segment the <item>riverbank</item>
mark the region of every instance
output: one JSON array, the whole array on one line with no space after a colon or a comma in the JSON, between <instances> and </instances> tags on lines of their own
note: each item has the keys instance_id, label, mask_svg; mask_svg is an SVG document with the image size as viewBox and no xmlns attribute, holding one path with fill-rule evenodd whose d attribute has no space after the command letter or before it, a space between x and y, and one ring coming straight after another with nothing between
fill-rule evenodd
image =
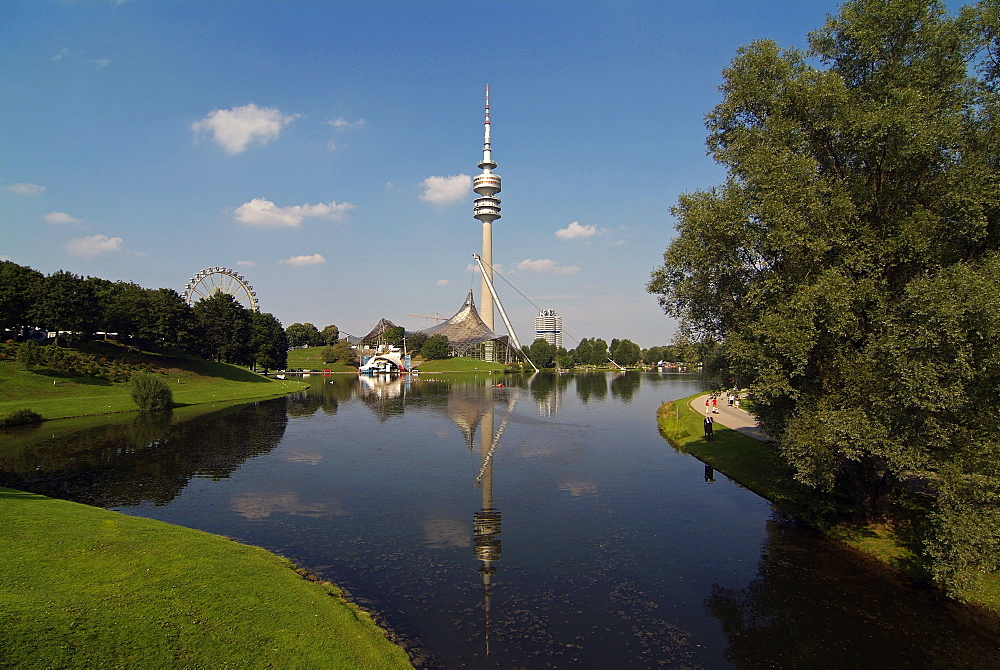
<instances>
[{"instance_id":1,"label":"riverbank","mask_svg":"<svg viewBox=\"0 0 1000 670\"><path fill-rule=\"evenodd\" d=\"M61 349L60 355L64 360L62 365L40 364L27 371L12 358L0 359L0 417L24 409L35 411L47 420L136 411L137 407L131 397L127 383L112 380L121 376L124 380L133 369L149 369L161 374L172 389L175 407L238 400L251 400L284 395L307 387L300 381L270 379L238 366L210 361L187 355L172 355L142 351L109 342L92 342L84 349Z\"/></svg>"},{"instance_id":2,"label":"riverbank","mask_svg":"<svg viewBox=\"0 0 1000 670\"><path fill-rule=\"evenodd\" d=\"M411 668L405 652L386 638L368 615L346 600L333 584L305 579L290 562L264 550L199 531L0 487L0 526L4 527L5 545L0 555L0 600L5 603L1 639L5 667L91 668L96 667L220 667Z\"/></svg>"},{"instance_id":3,"label":"riverbank","mask_svg":"<svg viewBox=\"0 0 1000 670\"><path fill-rule=\"evenodd\" d=\"M919 538L907 524L874 524L862 526L842 523L833 526L817 523L804 504L808 496L812 502L819 493L795 482L791 472L768 443L739 431L742 426L727 427L725 416L717 415L712 442L705 441L703 426L704 411L696 410L704 405L703 394L699 393L676 401L664 403L658 410L658 423L661 434L677 449L691 455L748 489L779 506L782 510L806 521L828 535L904 573L914 580L924 583L929 582L929 574L921 555ZM986 612L985 618L994 619L983 623L991 628L1000 630L1000 573L983 576L977 586L962 594L962 599Z\"/></svg>"}]
</instances>

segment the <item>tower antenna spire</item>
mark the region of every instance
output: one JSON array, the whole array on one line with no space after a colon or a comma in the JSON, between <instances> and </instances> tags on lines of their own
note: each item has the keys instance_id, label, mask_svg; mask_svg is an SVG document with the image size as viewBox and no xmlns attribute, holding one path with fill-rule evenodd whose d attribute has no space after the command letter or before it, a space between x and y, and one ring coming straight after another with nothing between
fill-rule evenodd
<instances>
[{"instance_id":1,"label":"tower antenna spire","mask_svg":"<svg viewBox=\"0 0 1000 670\"><path fill-rule=\"evenodd\" d=\"M490 119L489 86L487 85L485 91L485 112L483 158L478 167L483 171L473 179L473 189L478 196L474 201L474 217L483 223L483 247L481 256L487 269L488 278L484 275L481 294L481 316L485 324L492 330L494 325L494 301L488 285L492 280L492 223L500 217L500 199L494 196L501 191L501 177L492 171L497 167L491 156L491 126Z\"/></svg>"}]
</instances>

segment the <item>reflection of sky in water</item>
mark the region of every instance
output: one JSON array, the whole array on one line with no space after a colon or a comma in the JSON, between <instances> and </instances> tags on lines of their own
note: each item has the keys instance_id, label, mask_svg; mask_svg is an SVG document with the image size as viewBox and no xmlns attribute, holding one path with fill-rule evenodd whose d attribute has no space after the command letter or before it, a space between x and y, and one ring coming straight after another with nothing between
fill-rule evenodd
<instances>
[{"instance_id":1,"label":"reflection of sky in water","mask_svg":"<svg viewBox=\"0 0 1000 670\"><path fill-rule=\"evenodd\" d=\"M102 488L64 483L128 511L211 531L271 549L342 586L449 667L775 667L814 656L834 667L857 667L864 657L885 668L897 657L948 659L955 668L970 657L987 658L994 648L952 620L939 603L855 565L856 560L792 526L772 523L769 504L720 475L706 484L703 464L676 452L657 434L656 407L664 400L689 395L701 388L697 379L667 375L601 375L546 377L506 389L494 389L490 378L397 380L386 386L342 376L316 379L310 392L177 428L143 427L158 445L121 455L97 477ZM831 608L838 613L836 627L824 624ZM900 651L901 638L915 651ZM155 485L154 471L167 478ZM880 605L905 601L909 607Z\"/></svg>"}]
</instances>

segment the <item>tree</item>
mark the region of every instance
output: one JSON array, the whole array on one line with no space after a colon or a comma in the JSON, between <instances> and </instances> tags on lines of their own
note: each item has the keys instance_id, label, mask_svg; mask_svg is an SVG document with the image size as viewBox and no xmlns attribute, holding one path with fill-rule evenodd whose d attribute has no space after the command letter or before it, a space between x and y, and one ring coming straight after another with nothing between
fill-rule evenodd
<instances>
[{"instance_id":1,"label":"tree","mask_svg":"<svg viewBox=\"0 0 1000 670\"><path fill-rule=\"evenodd\" d=\"M321 332L321 344L325 344L329 346L335 345L340 340L340 333L338 327L335 325L327 325Z\"/></svg>"},{"instance_id":2,"label":"tree","mask_svg":"<svg viewBox=\"0 0 1000 670\"><path fill-rule=\"evenodd\" d=\"M249 347L252 364L265 372L272 369L284 369L287 364L288 340L286 333L281 324L274 316L268 313L254 312L249 312L251 333Z\"/></svg>"},{"instance_id":3,"label":"tree","mask_svg":"<svg viewBox=\"0 0 1000 670\"><path fill-rule=\"evenodd\" d=\"M61 270L45 277L39 286L30 316L37 325L56 332L55 343L58 347L60 331L88 337L96 330L95 325L98 319L98 312L92 286L83 277Z\"/></svg>"},{"instance_id":4,"label":"tree","mask_svg":"<svg viewBox=\"0 0 1000 670\"><path fill-rule=\"evenodd\" d=\"M16 361L26 370L30 370L41 361L42 355L39 347L33 340L28 340L18 345Z\"/></svg>"},{"instance_id":5,"label":"tree","mask_svg":"<svg viewBox=\"0 0 1000 670\"><path fill-rule=\"evenodd\" d=\"M638 345L627 339L623 340L614 340L609 350L609 354L612 359L620 365L625 366L631 366L636 364L641 358L641 351Z\"/></svg>"},{"instance_id":6,"label":"tree","mask_svg":"<svg viewBox=\"0 0 1000 670\"><path fill-rule=\"evenodd\" d=\"M19 265L10 261L0 261L0 333L4 330L10 330L19 335L25 328L32 326L30 314L32 306L39 292L45 276L29 267Z\"/></svg>"},{"instance_id":7,"label":"tree","mask_svg":"<svg viewBox=\"0 0 1000 670\"><path fill-rule=\"evenodd\" d=\"M383 334L386 343L391 346L397 347L401 346L406 334L405 328L401 326L393 326L385 330Z\"/></svg>"},{"instance_id":8,"label":"tree","mask_svg":"<svg viewBox=\"0 0 1000 670\"><path fill-rule=\"evenodd\" d=\"M350 344L346 337L331 347L324 348L324 361L334 363L342 363L346 365L356 365L358 361L357 354Z\"/></svg>"},{"instance_id":9,"label":"tree","mask_svg":"<svg viewBox=\"0 0 1000 670\"><path fill-rule=\"evenodd\" d=\"M597 366L606 366L608 363L609 354L607 342L600 338L596 338L591 341L591 346L590 357L588 363Z\"/></svg>"},{"instance_id":10,"label":"tree","mask_svg":"<svg viewBox=\"0 0 1000 670\"><path fill-rule=\"evenodd\" d=\"M554 363L554 359L556 352L556 348L550 343L543 338L537 338L531 345L524 350L525 353L537 368L553 367Z\"/></svg>"},{"instance_id":11,"label":"tree","mask_svg":"<svg viewBox=\"0 0 1000 670\"><path fill-rule=\"evenodd\" d=\"M426 360L443 359L451 356L450 344L447 337L441 334L436 334L430 336L421 348L420 353L421 357Z\"/></svg>"},{"instance_id":12,"label":"tree","mask_svg":"<svg viewBox=\"0 0 1000 670\"><path fill-rule=\"evenodd\" d=\"M983 311L982 301L997 294L996 254L1000 249L1000 137L996 63L986 49L997 46L996 2L984 0L953 18L938 0L850 0L811 37L807 55L763 40L741 49L724 75L723 100L708 117L710 151L729 173L723 186L683 195L674 209L678 233L646 288L699 339L721 342L733 374L748 384L760 420L802 482L848 495L861 519L878 517L904 478L920 472L939 490L930 543L939 581L954 588L964 576L996 565L983 548L999 544L1000 516L996 492L1000 412L981 405L982 397L997 398L996 318ZM981 539L973 556L953 561L959 528L977 527ZM974 296L960 289L973 285L984 289Z\"/></svg>"},{"instance_id":13,"label":"tree","mask_svg":"<svg viewBox=\"0 0 1000 670\"><path fill-rule=\"evenodd\" d=\"M406 346L409 351L414 352L419 352L422 347L429 337L427 334L422 331L417 331L419 332L408 333L406 339Z\"/></svg>"},{"instance_id":14,"label":"tree","mask_svg":"<svg viewBox=\"0 0 1000 670\"><path fill-rule=\"evenodd\" d=\"M300 323L296 322L286 328L286 332L289 342L289 346L293 348L313 346L320 346L323 342L323 337L315 326L310 323Z\"/></svg>"},{"instance_id":15,"label":"tree","mask_svg":"<svg viewBox=\"0 0 1000 670\"><path fill-rule=\"evenodd\" d=\"M201 350L202 355L213 360L242 365L251 365L253 361L250 347L251 325L250 313L246 310L229 294L220 291L194 304L193 309L202 333Z\"/></svg>"},{"instance_id":16,"label":"tree","mask_svg":"<svg viewBox=\"0 0 1000 670\"><path fill-rule=\"evenodd\" d=\"M582 338L575 349L570 352L576 364L583 365L590 365L592 350L592 345L590 340L586 338Z\"/></svg>"},{"instance_id":17,"label":"tree","mask_svg":"<svg viewBox=\"0 0 1000 670\"><path fill-rule=\"evenodd\" d=\"M194 311L175 290L164 288L151 290L146 288L143 304L146 311L139 324L138 337L143 341L160 346L188 351L196 351L202 338L199 323Z\"/></svg>"},{"instance_id":18,"label":"tree","mask_svg":"<svg viewBox=\"0 0 1000 670\"><path fill-rule=\"evenodd\" d=\"M557 366L562 369L570 369L574 367L575 363L572 354L564 348L559 348L556 353L555 361Z\"/></svg>"}]
</instances>

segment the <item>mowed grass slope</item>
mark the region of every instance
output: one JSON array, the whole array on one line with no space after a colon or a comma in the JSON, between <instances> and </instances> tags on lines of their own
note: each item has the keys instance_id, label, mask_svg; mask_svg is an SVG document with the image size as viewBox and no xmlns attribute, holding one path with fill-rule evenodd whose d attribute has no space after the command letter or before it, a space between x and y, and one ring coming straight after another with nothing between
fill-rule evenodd
<instances>
[{"instance_id":1,"label":"mowed grass slope","mask_svg":"<svg viewBox=\"0 0 1000 670\"><path fill-rule=\"evenodd\" d=\"M406 652L388 640L367 614L344 600L335 586L302 578L288 561L263 550L207 533L0 487L0 524L5 542L0 557L0 666L22 668L411 668Z\"/></svg>"},{"instance_id":2,"label":"mowed grass slope","mask_svg":"<svg viewBox=\"0 0 1000 670\"><path fill-rule=\"evenodd\" d=\"M31 409L47 419L53 419L136 410L127 384L111 382L104 378L53 371L42 365L26 371L13 360L0 360L0 415L5 415L19 409ZM122 347L109 343L89 343L83 352L112 362L127 359L131 362L148 365L162 374L171 387L175 404L179 406L228 400L249 399L281 395L304 387L299 381L273 380L238 366L208 361L193 356L127 351Z\"/></svg>"}]
</instances>

